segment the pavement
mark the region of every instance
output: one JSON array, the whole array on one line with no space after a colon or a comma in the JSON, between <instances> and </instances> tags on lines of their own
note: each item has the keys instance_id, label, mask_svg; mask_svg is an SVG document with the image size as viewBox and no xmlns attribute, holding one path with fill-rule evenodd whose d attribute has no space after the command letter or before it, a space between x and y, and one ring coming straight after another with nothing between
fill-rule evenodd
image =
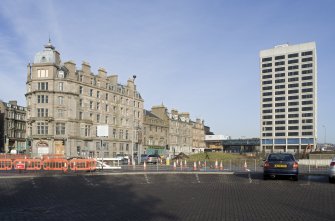
<instances>
[{"instance_id":1,"label":"pavement","mask_svg":"<svg viewBox=\"0 0 335 221\"><path fill-rule=\"evenodd\" d=\"M327 176L309 175L301 175L298 182L287 179L262 180L262 173L237 173L233 174L215 173L137 173L120 174L106 173L101 174L89 173L80 173L69 175L55 174L51 176L3 176L0 180L0 220L4 221L11 220L193 220L296 220L334 220L335 214L334 206L335 184L329 184Z\"/></svg>"}]
</instances>

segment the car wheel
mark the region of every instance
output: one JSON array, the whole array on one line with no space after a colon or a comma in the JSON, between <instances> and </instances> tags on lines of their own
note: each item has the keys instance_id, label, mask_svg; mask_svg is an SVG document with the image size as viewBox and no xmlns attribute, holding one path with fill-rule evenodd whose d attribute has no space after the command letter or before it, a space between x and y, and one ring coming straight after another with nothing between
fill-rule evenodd
<instances>
[{"instance_id":1,"label":"car wheel","mask_svg":"<svg viewBox=\"0 0 335 221\"><path fill-rule=\"evenodd\" d=\"M329 183L334 183L334 179L331 177L329 177Z\"/></svg>"},{"instance_id":2,"label":"car wheel","mask_svg":"<svg viewBox=\"0 0 335 221\"><path fill-rule=\"evenodd\" d=\"M293 181L298 181L298 175L296 175L292 177Z\"/></svg>"},{"instance_id":3,"label":"car wheel","mask_svg":"<svg viewBox=\"0 0 335 221\"><path fill-rule=\"evenodd\" d=\"M268 179L267 175L263 175L263 180L267 180Z\"/></svg>"}]
</instances>

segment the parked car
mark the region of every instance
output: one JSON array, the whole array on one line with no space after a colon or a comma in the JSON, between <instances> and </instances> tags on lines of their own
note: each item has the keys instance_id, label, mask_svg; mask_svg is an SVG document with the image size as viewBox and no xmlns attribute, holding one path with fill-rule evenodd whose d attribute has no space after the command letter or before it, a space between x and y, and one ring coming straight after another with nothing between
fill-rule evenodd
<instances>
[{"instance_id":1,"label":"parked car","mask_svg":"<svg viewBox=\"0 0 335 221\"><path fill-rule=\"evenodd\" d=\"M148 155L146 154L141 154L141 161L140 162L142 163L147 162L148 159Z\"/></svg>"},{"instance_id":2,"label":"parked car","mask_svg":"<svg viewBox=\"0 0 335 221\"><path fill-rule=\"evenodd\" d=\"M334 183L335 181L335 157L333 158L331 159L333 160L331 160L328 172L329 180L330 183Z\"/></svg>"},{"instance_id":3,"label":"parked car","mask_svg":"<svg viewBox=\"0 0 335 221\"><path fill-rule=\"evenodd\" d=\"M160 158L160 156L158 155L148 155L147 161L145 162L149 163L156 164L159 162Z\"/></svg>"},{"instance_id":4,"label":"parked car","mask_svg":"<svg viewBox=\"0 0 335 221\"><path fill-rule=\"evenodd\" d=\"M293 180L298 181L298 173L299 175L298 163L294 156L290 153L273 153L269 154L263 165L263 176L264 180L265 180L270 177L270 178L274 178L278 176L290 176Z\"/></svg>"}]
</instances>

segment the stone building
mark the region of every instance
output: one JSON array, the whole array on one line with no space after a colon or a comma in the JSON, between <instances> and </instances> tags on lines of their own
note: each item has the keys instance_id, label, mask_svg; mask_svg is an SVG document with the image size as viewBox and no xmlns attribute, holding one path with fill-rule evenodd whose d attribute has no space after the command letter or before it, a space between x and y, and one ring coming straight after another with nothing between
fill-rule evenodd
<instances>
[{"instance_id":1,"label":"stone building","mask_svg":"<svg viewBox=\"0 0 335 221\"><path fill-rule=\"evenodd\" d=\"M17 101L9 101L8 103L0 101L0 153L7 153L13 150L18 153L26 153L26 138L25 140L26 132L26 108L22 106L17 105Z\"/></svg>"},{"instance_id":2,"label":"stone building","mask_svg":"<svg viewBox=\"0 0 335 221\"><path fill-rule=\"evenodd\" d=\"M73 156L112 157L118 154L136 155L138 151L138 144L139 140L135 128L142 127L143 119L143 100L136 89L135 80L136 76L128 80L126 85L118 84L118 75L107 75L106 69L100 68L97 74L92 73L89 63L83 62L79 70L73 61L61 62L60 54L50 42L45 45L44 50L36 54L33 63L28 65L26 98L27 102L27 136L32 145L32 155L51 154L64 154L68 157ZM108 125L109 136L103 138L97 137L97 125ZM101 148L101 138L104 142Z\"/></svg>"},{"instance_id":3,"label":"stone building","mask_svg":"<svg viewBox=\"0 0 335 221\"><path fill-rule=\"evenodd\" d=\"M198 148L205 148L204 138L205 134L204 127L204 122L200 120L193 122L190 119L190 114L186 112L177 112L179 111L172 109L170 113L165 106L161 105L152 107L151 113L155 115L164 121L168 126L169 130L167 140L167 154L171 156L176 155L182 152L189 154L193 152L197 152Z\"/></svg>"},{"instance_id":4,"label":"stone building","mask_svg":"<svg viewBox=\"0 0 335 221\"><path fill-rule=\"evenodd\" d=\"M165 154L167 145L168 145L168 137L169 129L168 124L169 122L160 118L154 114L150 111L144 109L143 133L143 152L147 154L157 154L161 155Z\"/></svg>"}]
</instances>

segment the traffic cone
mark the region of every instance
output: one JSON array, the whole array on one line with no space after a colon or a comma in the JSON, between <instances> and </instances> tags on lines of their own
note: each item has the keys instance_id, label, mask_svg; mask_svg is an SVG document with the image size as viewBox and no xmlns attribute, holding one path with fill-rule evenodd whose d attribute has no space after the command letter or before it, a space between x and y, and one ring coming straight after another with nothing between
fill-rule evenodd
<instances>
[{"instance_id":1,"label":"traffic cone","mask_svg":"<svg viewBox=\"0 0 335 221\"><path fill-rule=\"evenodd\" d=\"M215 164L215 169L218 169L218 161L216 159Z\"/></svg>"},{"instance_id":2,"label":"traffic cone","mask_svg":"<svg viewBox=\"0 0 335 221\"><path fill-rule=\"evenodd\" d=\"M223 170L223 164L221 160L220 165L220 170Z\"/></svg>"},{"instance_id":3,"label":"traffic cone","mask_svg":"<svg viewBox=\"0 0 335 221\"><path fill-rule=\"evenodd\" d=\"M194 171L197 170L197 166L195 161L194 164L193 169Z\"/></svg>"},{"instance_id":4,"label":"traffic cone","mask_svg":"<svg viewBox=\"0 0 335 221\"><path fill-rule=\"evenodd\" d=\"M146 170L146 162L144 160L143 168L144 166L144 170Z\"/></svg>"}]
</instances>

